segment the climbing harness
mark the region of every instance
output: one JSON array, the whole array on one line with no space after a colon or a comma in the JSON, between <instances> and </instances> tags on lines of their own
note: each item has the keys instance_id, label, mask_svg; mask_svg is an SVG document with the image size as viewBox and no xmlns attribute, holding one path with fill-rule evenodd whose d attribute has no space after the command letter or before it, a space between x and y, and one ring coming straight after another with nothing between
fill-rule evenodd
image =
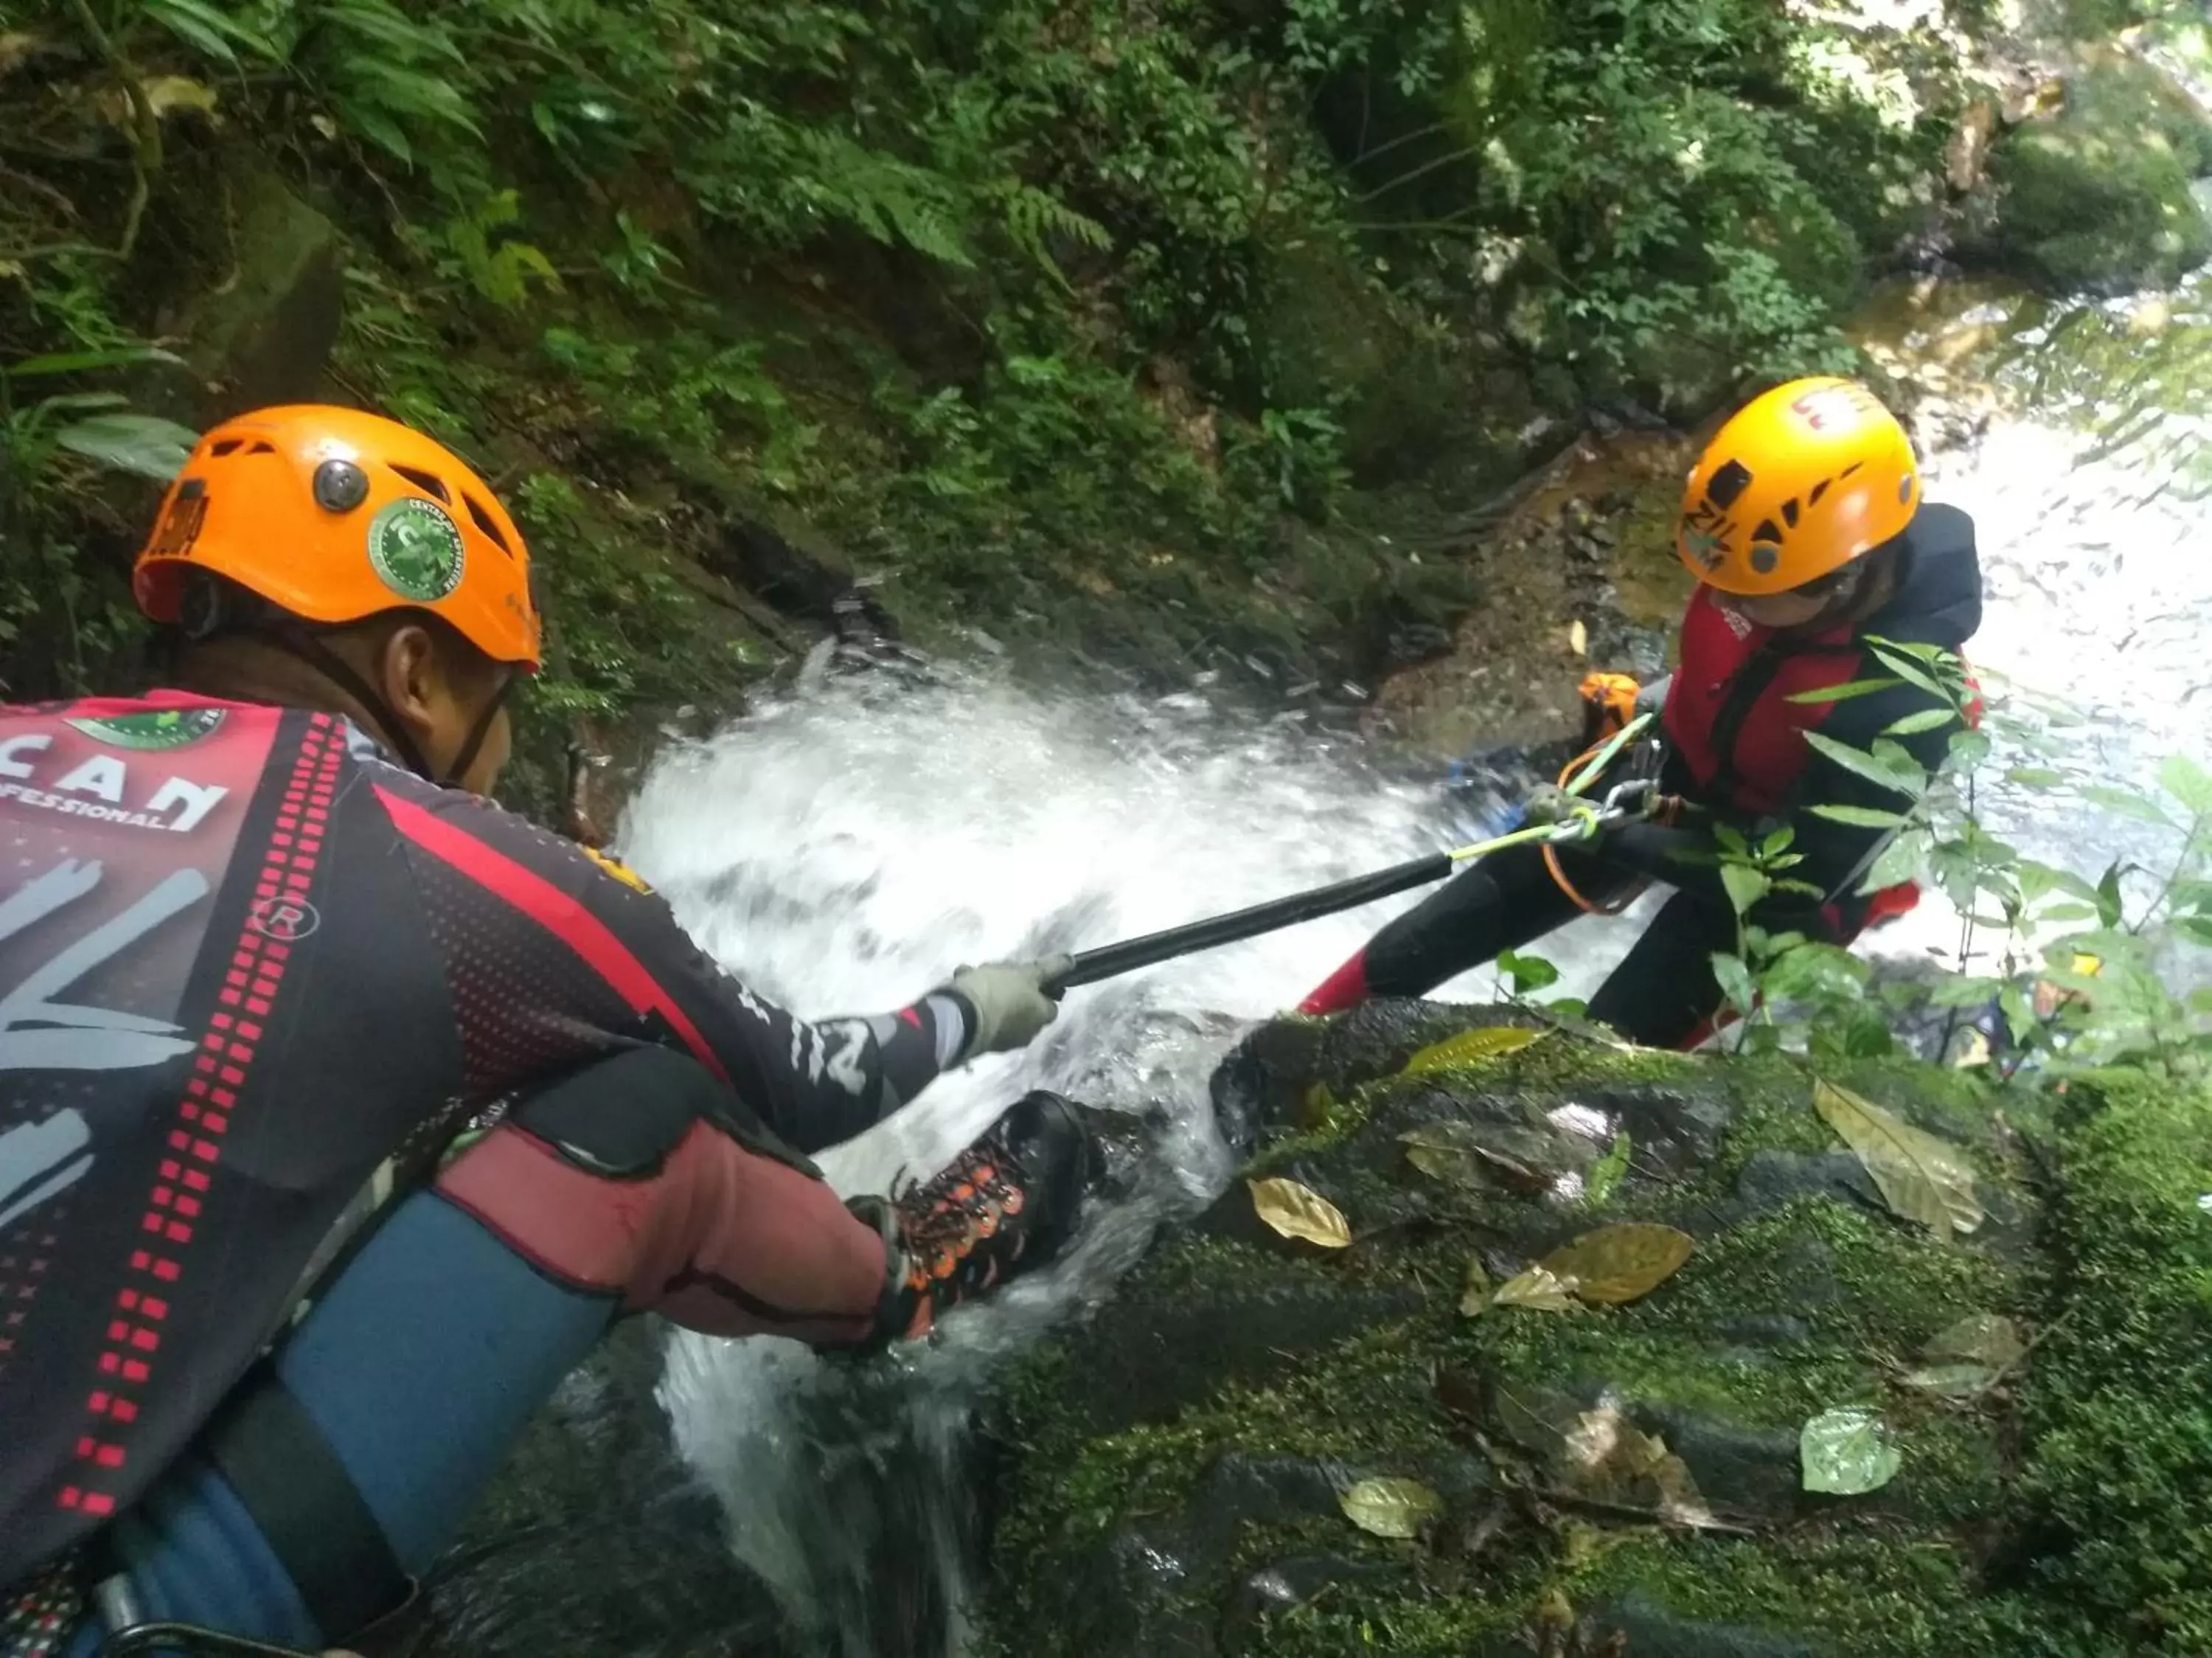
<instances>
[{"instance_id":1,"label":"climbing harness","mask_svg":"<svg viewBox=\"0 0 2212 1658\"><path fill-rule=\"evenodd\" d=\"M1648 714L1627 720L1607 739L1571 760L1559 775L1559 784L1570 794L1577 794L1601 778L1624 750L1641 737L1657 716ZM1633 778L1615 786L1605 798L1605 809L1616 814L1613 820L1631 815L1670 822L1679 810L1679 802L1659 794L1655 779ZM1563 893L1586 914L1613 915L1625 910L1643 892L1649 882L1638 881L1608 902L1595 901L1583 894L1565 873L1558 853L1558 843L1545 844L1540 851L1548 874ZM1601 687L1608 710L1617 703L1617 695L1610 687ZM1583 683L1586 700L1590 695L1594 680L1626 677L1593 675ZM1628 802L1636 801L1638 808L1632 812Z\"/></svg>"}]
</instances>

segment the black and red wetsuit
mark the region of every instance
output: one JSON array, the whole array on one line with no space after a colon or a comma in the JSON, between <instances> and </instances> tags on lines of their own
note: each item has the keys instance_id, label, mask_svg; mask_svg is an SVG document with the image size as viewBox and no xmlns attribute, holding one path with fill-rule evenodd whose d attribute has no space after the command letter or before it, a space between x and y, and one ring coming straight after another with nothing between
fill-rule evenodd
<instances>
[{"instance_id":1,"label":"black and red wetsuit","mask_svg":"<svg viewBox=\"0 0 2212 1658\"><path fill-rule=\"evenodd\" d=\"M1865 644L1869 637L1958 650L1978 627L1983 594L1972 519L1955 508L1924 503L1895 546L1895 588L1880 611L1859 623L1808 636L1756 628L1722 606L1709 588L1692 594L1680 632L1680 659L1665 704L1662 789L1739 827L1789 823L1802 863L1787 873L1821 890L1820 903L1777 895L1755 908L1753 919L1767 927L1848 943L1874 915L1874 901L1856 890L1890 832L1837 822L1803 809L1823 803L1899 812L1903 799L1820 753L1803 735L1814 729L1862 751L1906 716L1948 704L1909 682L1844 700L1792 702L1801 693L1890 675ZM1723 1000L1710 956L1736 948L1736 921L1711 863L1685 863L1683 855L1711 850L1704 830L1631 823L1610 832L1595 850L1560 852L1562 869L1585 899L1604 904L1651 880L1677 889L1590 1003L1590 1014L1647 1045L1671 1046L1697 1039ZM1301 1005L1307 1013L1333 1012L1373 996L1413 996L1551 931L1583 912L1550 875L1539 849L1524 846L1485 859L1388 925ZM1952 731L1941 728L1894 736L1929 771L1942 763Z\"/></svg>"},{"instance_id":2,"label":"black and red wetsuit","mask_svg":"<svg viewBox=\"0 0 2212 1658\"><path fill-rule=\"evenodd\" d=\"M710 1333L771 1332L834 1344L868 1338L886 1287L885 1248L798 1156L864 1131L964 1055L973 1011L947 991L885 1016L808 1023L756 997L695 947L660 899L615 866L471 795L434 787L389 763L359 730L336 716L159 692L147 698L0 709L0 1593L148 1496L294 1310L304 1273L365 1192L429 1181L439 1215L415 1234L487 1236L521 1264L519 1287L481 1297L495 1322L548 1284L592 1320L649 1306ZM645 1044L689 1054L732 1104L644 1133L654 1100L586 1101L612 1131L606 1152L570 1100L559 1132L502 1122L458 1161L437 1161L458 1132L523 1090ZM527 1331L453 1366L490 1366L531 1344ZM387 1532L407 1530L402 1497L386 1504L363 1483ZM441 1317L428 1302L391 1310L395 1332ZM329 1368L338 1390L374 1366L359 1353ZM423 1456L468 1461L469 1450L430 1440ZM361 1428L349 1407L331 1406L333 1427ZM260 1632L305 1639L295 1617ZM436 1541L427 1521L407 1566ZM544 1365L574 1362L549 1341Z\"/></svg>"}]
</instances>

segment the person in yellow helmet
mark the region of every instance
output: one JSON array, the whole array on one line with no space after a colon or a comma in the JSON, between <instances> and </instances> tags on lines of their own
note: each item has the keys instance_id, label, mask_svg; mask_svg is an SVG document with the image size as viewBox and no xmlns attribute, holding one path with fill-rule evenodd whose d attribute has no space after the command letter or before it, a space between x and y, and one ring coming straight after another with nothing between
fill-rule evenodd
<instances>
[{"instance_id":1,"label":"person in yellow helmet","mask_svg":"<svg viewBox=\"0 0 2212 1658\"><path fill-rule=\"evenodd\" d=\"M1486 858L1387 926L1300 1004L1305 1013L1333 1013L1374 996L1413 996L1550 932L1588 909L1616 907L1649 881L1675 891L1591 1002L1591 1015L1650 1046L1694 1045L1723 1000L1711 957L1736 948L1737 924L1713 855L1716 821L1760 838L1787 825L1799 863L1787 872L1818 895L1773 894L1753 912L1759 925L1840 943L1913 900L1911 888L1863 895L1858 890L1908 801L1832 759L1806 740L1812 730L1863 751L1886 735L1930 771L1942 761L1957 722L1914 718L1952 705L1928 689L1900 680L1872 693L1824 700L1819 694L1859 680L1895 679L1869 650L1870 637L1958 650L1978 627L1983 592L1972 520L1960 509L1923 501L1918 461L1903 426L1868 388L1847 379L1794 381L1753 399L1723 424L1687 477L1676 529L1677 554L1698 581L1681 620L1675 674L1642 692L1641 706L1662 711L1662 741L1651 757L1663 795L1683 806L1675 820L1623 822L1574 850L1522 846ZM1856 809L1848 824L1809 811L1822 805Z\"/></svg>"},{"instance_id":2,"label":"person in yellow helmet","mask_svg":"<svg viewBox=\"0 0 2212 1658\"><path fill-rule=\"evenodd\" d=\"M801 1021L720 972L644 884L483 800L508 752L506 692L539 665L539 623L524 539L477 472L423 435L360 411L296 405L240 416L208 432L171 488L135 574L141 606L177 636L179 689L0 711L0 1658L86 1658L131 1628L179 1622L308 1650L341 1644L383 1658L404 1637L414 1582L447 1543L532 1413L615 1319L651 1309L700 1331L856 1347L922 1335L941 1311L1049 1258L1073 1226L1091 1156L1073 1106L1041 1092L1018 1101L945 1170L896 1200L839 1201L805 1155L860 1132L970 1056L1023 1046L1054 1017L1051 960L963 968L905 1007L875 1017Z\"/></svg>"}]
</instances>

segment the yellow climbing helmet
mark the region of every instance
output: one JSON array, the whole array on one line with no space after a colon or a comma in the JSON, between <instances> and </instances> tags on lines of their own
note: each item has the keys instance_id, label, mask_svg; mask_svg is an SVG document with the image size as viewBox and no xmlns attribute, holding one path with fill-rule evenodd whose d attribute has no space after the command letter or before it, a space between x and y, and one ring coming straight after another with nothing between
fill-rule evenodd
<instances>
[{"instance_id":1,"label":"yellow climbing helmet","mask_svg":"<svg viewBox=\"0 0 2212 1658\"><path fill-rule=\"evenodd\" d=\"M1702 582L1745 597L1778 594L1820 580L1902 533L1916 513L1922 494L1917 465L1910 438L1898 420L1866 387L1850 380L1822 376L1792 381L1754 399L1726 423L1701 454L1687 479L1677 533L1677 550L1683 562Z\"/></svg>"}]
</instances>

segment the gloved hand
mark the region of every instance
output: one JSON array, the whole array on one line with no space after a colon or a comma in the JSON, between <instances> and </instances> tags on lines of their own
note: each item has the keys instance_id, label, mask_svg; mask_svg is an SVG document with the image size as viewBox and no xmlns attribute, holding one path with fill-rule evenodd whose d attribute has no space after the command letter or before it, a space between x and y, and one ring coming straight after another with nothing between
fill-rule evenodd
<instances>
[{"instance_id":1,"label":"gloved hand","mask_svg":"<svg viewBox=\"0 0 2212 1658\"><path fill-rule=\"evenodd\" d=\"M1058 1014L1057 1001L1042 987L1069 967L1071 958L1062 954L1032 961L994 963L960 968L945 989L962 1000L972 1011L975 1023L966 1056L1017 1050L1027 1045Z\"/></svg>"},{"instance_id":2,"label":"gloved hand","mask_svg":"<svg viewBox=\"0 0 2212 1658\"><path fill-rule=\"evenodd\" d=\"M1648 714L1657 715L1662 710L1671 686L1672 675L1668 674L1639 688L1633 703L1633 715L1638 716Z\"/></svg>"}]
</instances>

